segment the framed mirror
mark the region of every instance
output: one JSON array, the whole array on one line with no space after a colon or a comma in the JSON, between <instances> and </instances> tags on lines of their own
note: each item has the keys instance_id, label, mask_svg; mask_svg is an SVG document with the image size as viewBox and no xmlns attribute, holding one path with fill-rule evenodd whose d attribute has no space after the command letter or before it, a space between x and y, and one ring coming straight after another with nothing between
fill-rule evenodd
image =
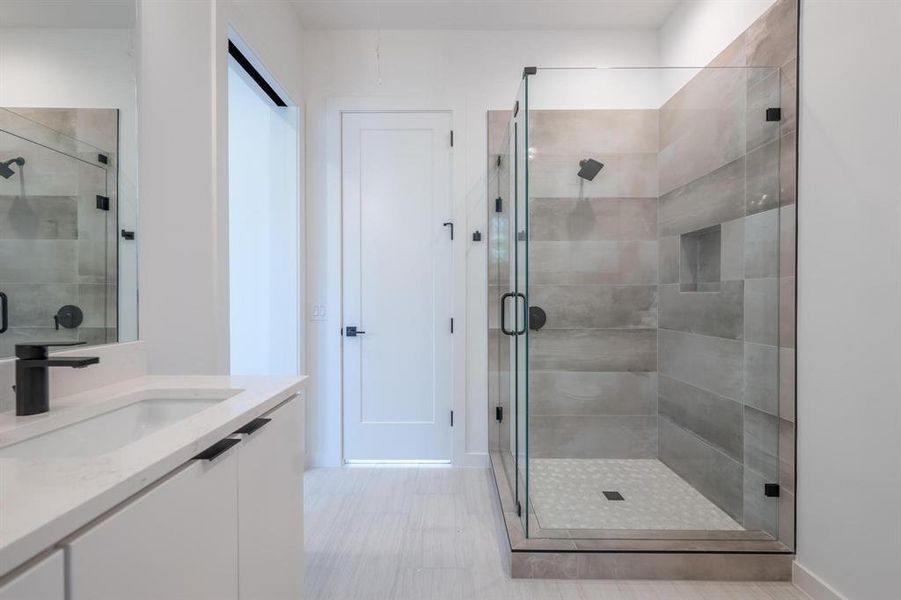
<instances>
[{"instance_id":1,"label":"framed mirror","mask_svg":"<svg viewBox=\"0 0 901 600\"><path fill-rule=\"evenodd\" d=\"M0 332L0 358L13 357L15 344L33 341L79 340L93 345L135 340L138 336L137 298L137 209L136 0L4 0L0 18Z\"/></svg>"}]
</instances>

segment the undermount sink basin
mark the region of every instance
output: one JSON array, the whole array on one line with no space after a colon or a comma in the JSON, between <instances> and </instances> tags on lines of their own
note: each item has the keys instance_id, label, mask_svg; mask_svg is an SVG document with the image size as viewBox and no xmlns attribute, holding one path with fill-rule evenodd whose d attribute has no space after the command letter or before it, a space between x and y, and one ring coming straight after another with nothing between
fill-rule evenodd
<instances>
[{"instance_id":1,"label":"undermount sink basin","mask_svg":"<svg viewBox=\"0 0 901 600\"><path fill-rule=\"evenodd\" d=\"M0 449L0 458L82 458L106 454L161 430L216 404L239 392L239 390L216 390L219 394L209 392L198 397L181 398L171 397L148 397L90 418L75 422Z\"/></svg>"}]
</instances>

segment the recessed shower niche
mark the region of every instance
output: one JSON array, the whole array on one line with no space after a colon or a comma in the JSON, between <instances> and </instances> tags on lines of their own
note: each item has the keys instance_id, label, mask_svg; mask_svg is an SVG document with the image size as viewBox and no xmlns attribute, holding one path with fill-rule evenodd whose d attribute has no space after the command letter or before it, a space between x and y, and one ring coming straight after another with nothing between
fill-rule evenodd
<instances>
[{"instance_id":1,"label":"recessed shower niche","mask_svg":"<svg viewBox=\"0 0 901 600\"><path fill-rule=\"evenodd\" d=\"M721 226L719 224L680 235L680 291L685 292L715 292L720 290L721 274Z\"/></svg>"}]
</instances>

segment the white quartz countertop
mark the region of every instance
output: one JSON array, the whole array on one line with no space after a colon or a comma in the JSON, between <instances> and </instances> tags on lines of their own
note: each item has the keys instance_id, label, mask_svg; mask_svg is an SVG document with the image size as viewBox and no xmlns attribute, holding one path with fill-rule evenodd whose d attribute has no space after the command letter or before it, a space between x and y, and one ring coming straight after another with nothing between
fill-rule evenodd
<instances>
[{"instance_id":1,"label":"white quartz countertop","mask_svg":"<svg viewBox=\"0 0 901 600\"><path fill-rule=\"evenodd\" d=\"M178 467L253 419L267 412L300 390L307 377L199 376L146 376L51 401L50 412L39 415L18 418L12 413L0 413L0 447L104 413L127 403L116 399L142 392L194 390L199 394L212 390L232 390L236 393L212 406L107 454L86 458L23 459L19 458L0 458L0 577L44 551Z\"/></svg>"}]
</instances>

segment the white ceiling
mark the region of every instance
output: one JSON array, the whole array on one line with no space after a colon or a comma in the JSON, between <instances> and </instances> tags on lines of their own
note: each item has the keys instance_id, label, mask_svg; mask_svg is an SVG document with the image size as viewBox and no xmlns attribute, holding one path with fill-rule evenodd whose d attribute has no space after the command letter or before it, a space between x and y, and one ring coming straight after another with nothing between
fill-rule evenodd
<instances>
[{"instance_id":1,"label":"white ceiling","mask_svg":"<svg viewBox=\"0 0 901 600\"><path fill-rule=\"evenodd\" d=\"M70 28L131 28L135 26L136 16L136 0L0 0L0 27Z\"/></svg>"},{"instance_id":2,"label":"white ceiling","mask_svg":"<svg viewBox=\"0 0 901 600\"><path fill-rule=\"evenodd\" d=\"M292 0L299 10L304 27L308 29L446 29L469 30L564 30L620 28L644 28L657 29L663 24L681 0Z\"/></svg>"}]
</instances>

